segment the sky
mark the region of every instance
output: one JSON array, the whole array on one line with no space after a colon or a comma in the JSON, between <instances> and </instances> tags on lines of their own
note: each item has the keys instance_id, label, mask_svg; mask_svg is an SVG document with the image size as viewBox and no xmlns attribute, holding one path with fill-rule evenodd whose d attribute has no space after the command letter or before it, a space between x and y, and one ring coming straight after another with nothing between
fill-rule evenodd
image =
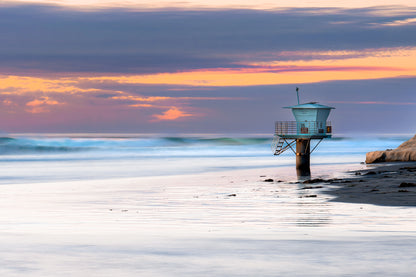
<instances>
[{"instance_id":1,"label":"sky","mask_svg":"<svg viewBox=\"0 0 416 277\"><path fill-rule=\"evenodd\" d=\"M295 88L299 86L301 102L315 101L337 108L329 115L335 134L416 134L416 12L416 2L404 0L344 1L308 0L290 1L254 1L233 0L211 1L125 1L27 0L0 2L0 130L9 133L33 132L76 133L85 132L114 133L228 133L273 134L275 120L294 120L290 111L281 107L297 104Z\"/></svg>"}]
</instances>

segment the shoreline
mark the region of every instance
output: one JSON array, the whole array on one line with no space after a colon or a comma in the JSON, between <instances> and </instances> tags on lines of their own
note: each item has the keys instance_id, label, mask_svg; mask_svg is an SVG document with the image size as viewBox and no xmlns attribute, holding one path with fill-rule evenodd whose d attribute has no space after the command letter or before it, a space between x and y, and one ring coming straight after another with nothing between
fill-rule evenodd
<instances>
[{"instance_id":1,"label":"shoreline","mask_svg":"<svg viewBox=\"0 0 416 277\"><path fill-rule=\"evenodd\" d=\"M303 182L303 184L326 183L329 187L324 193L334 197L330 202L338 202L364 204L369 204L383 206L416 206L416 162L401 162L399 163L388 163L373 165L369 168L351 171L351 177L339 179L330 179L326 180L320 179L313 179L309 181ZM315 188L313 185L308 188Z\"/></svg>"}]
</instances>

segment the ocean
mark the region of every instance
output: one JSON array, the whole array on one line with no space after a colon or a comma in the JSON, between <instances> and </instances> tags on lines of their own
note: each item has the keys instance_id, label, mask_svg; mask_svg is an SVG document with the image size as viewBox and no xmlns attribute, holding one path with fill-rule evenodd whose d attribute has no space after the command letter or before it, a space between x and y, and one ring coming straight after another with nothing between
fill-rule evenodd
<instances>
[{"instance_id":1,"label":"ocean","mask_svg":"<svg viewBox=\"0 0 416 277\"><path fill-rule=\"evenodd\" d=\"M273 156L271 148L272 136L246 135L230 136L208 135L203 136L193 135L166 137L159 135L116 134L107 135L75 134L20 134L0 138L0 184L12 183L39 182L63 180L83 180L117 178L130 178L137 177L193 174L205 172L259 168L274 168L278 171L286 166L285 178L294 177L295 154L289 149L279 156ZM338 165L341 172L345 164L358 164L364 161L366 152L397 147L402 142L410 138L405 136L385 137L367 137L363 138L345 137L326 139L317 147L311 157L311 166ZM312 173L317 176L321 175L323 167Z\"/></svg>"}]
</instances>

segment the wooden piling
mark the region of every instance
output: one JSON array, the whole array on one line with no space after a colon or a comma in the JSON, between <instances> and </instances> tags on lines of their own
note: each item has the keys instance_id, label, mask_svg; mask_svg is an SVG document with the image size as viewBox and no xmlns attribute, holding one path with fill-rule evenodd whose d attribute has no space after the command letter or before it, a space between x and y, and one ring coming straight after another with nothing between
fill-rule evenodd
<instances>
[{"instance_id":1,"label":"wooden piling","mask_svg":"<svg viewBox=\"0 0 416 277\"><path fill-rule=\"evenodd\" d=\"M296 166L297 176L302 178L309 177L311 176L310 165L310 143L311 139L296 139Z\"/></svg>"}]
</instances>

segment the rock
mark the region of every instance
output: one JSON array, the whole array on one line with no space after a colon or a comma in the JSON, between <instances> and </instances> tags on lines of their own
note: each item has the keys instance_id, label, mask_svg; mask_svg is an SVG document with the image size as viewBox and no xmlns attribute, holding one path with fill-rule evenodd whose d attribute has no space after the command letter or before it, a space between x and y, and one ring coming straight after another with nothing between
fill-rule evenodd
<instances>
[{"instance_id":1,"label":"rock","mask_svg":"<svg viewBox=\"0 0 416 277\"><path fill-rule=\"evenodd\" d=\"M366 162L367 164L371 163L390 162L403 162L416 161L416 149L412 150L411 149L407 150L399 150L395 149L397 150L387 151L378 151L370 152L366 154Z\"/></svg>"},{"instance_id":2,"label":"rock","mask_svg":"<svg viewBox=\"0 0 416 277\"><path fill-rule=\"evenodd\" d=\"M366 163L368 164L372 163L389 162L401 162L416 161L416 134L414 137L403 143L395 149L388 149L384 151L378 151L368 152L366 155Z\"/></svg>"},{"instance_id":3,"label":"rock","mask_svg":"<svg viewBox=\"0 0 416 277\"><path fill-rule=\"evenodd\" d=\"M365 175L374 175L378 174L374 171L370 171L364 174Z\"/></svg>"},{"instance_id":4,"label":"rock","mask_svg":"<svg viewBox=\"0 0 416 277\"><path fill-rule=\"evenodd\" d=\"M366 164L373 163L385 162L386 156L385 151L374 151L372 152L368 152L366 155Z\"/></svg>"},{"instance_id":5,"label":"rock","mask_svg":"<svg viewBox=\"0 0 416 277\"><path fill-rule=\"evenodd\" d=\"M323 186L306 186L300 189L303 189L301 190L306 189L316 189L323 188Z\"/></svg>"},{"instance_id":6,"label":"rock","mask_svg":"<svg viewBox=\"0 0 416 277\"><path fill-rule=\"evenodd\" d=\"M306 180L301 183L305 184L309 184L318 183L327 182L326 180L318 178L315 179L307 180Z\"/></svg>"},{"instance_id":7,"label":"rock","mask_svg":"<svg viewBox=\"0 0 416 277\"><path fill-rule=\"evenodd\" d=\"M399 188L410 187L416 187L416 184L414 183L410 183L402 182L399 186Z\"/></svg>"},{"instance_id":8,"label":"rock","mask_svg":"<svg viewBox=\"0 0 416 277\"><path fill-rule=\"evenodd\" d=\"M402 143L397 149L411 149L416 150L416 135L410 139L409 140Z\"/></svg>"}]
</instances>

